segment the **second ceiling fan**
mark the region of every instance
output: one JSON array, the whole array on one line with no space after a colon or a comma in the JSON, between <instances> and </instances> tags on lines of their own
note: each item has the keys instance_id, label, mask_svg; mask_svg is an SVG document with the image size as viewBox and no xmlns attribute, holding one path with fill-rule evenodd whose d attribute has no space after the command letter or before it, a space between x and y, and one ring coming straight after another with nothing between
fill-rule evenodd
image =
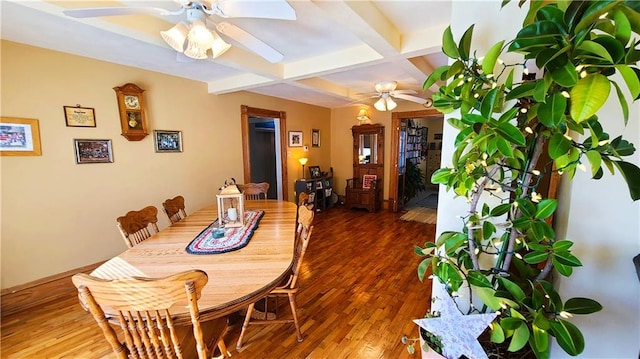
<instances>
[{"instance_id":1,"label":"second ceiling fan","mask_svg":"<svg viewBox=\"0 0 640 359\"><path fill-rule=\"evenodd\" d=\"M231 46L218 35L216 31L252 51L270 62L275 63L283 60L284 55L275 49L246 31L227 21L214 22L211 18L215 16L222 18L259 18L283 20L296 20L295 10L285 0L253 1L218 0L208 1L192 1L180 0L180 9L174 10L152 7L106 7L63 10L64 14L72 17L79 18L140 14L158 15L165 16L186 14L186 23L182 21L166 31L161 31L161 36L173 49L193 59L205 59L210 49L214 59L228 50ZM207 23L215 27L215 31L208 29Z\"/></svg>"}]
</instances>

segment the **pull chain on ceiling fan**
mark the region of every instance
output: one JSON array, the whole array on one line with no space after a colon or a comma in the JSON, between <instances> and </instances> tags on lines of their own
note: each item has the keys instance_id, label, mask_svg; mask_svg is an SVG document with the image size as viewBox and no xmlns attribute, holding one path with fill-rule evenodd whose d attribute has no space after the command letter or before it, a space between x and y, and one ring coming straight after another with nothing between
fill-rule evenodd
<instances>
[{"instance_id":1,"label":"pull chain on ceiling fan","mask_svg":"<svg viewBox=\"0 0 640 359\"><path fill-rule=\"evenodd\" d=\"M225 21L214 23L208 18L213 15L223 18L232 18L243 17L288 20L296 20L295 10L285 0L257 2L249 2L229 0L197 1L190 1L182 0L180 10L172 11L166 9L149 7L118 7L75 9L64 10L63 13L69 16L79 18L139 14L162 15L162 16L186 14L188 23L180 22L167 31L161 31L161 37L175 50L193 59L207 59L207 52L211 50L213 58L217 58L229 49L231 45L224 41L216 31L207 28L206 23L214 25L217 31L273 63L283 61L284 55L249 33L230 23Z\"/></svg>"}]
</instances>

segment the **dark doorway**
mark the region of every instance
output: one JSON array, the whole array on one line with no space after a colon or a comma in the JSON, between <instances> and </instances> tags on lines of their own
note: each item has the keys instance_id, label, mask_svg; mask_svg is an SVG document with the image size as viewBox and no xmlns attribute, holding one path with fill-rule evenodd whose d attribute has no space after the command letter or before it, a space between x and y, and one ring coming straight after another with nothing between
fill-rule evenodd
<instances>
[{"instance_id":1,"label":"dark doorway","mask_svg":"<svg viewBox=\"0 0 640 359\"><path fill-rule=\"evenodd\" d=\"M275 123L273 119L249 116L249 139L250 155L251 177L250 182L257 183L262 182L266 182L270 184L267 196L270 199L277 199L277 173Z\"/></svg>"}]
</instances>

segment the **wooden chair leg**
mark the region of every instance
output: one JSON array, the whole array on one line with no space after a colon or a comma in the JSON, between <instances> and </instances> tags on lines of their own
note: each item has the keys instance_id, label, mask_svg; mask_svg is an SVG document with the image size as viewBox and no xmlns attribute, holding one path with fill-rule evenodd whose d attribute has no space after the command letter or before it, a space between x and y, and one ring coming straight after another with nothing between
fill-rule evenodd
<instances>
[{"instance_id":1,"label":"wooden chair leg","mask_svg":"<svg viewBox=\"0 0 640 359\"><path fill-rule=\"evenodd\" d=\"M297 334L297 340L298 342L302 342L303 340L299 323L297 315L297 308L295 300L295 294L293 293L288 293L288 296L292 313L294 322L296 328Z\"/></svg>"},{"instance_id":2,"label":"wooden chair leg","mask_svg":"<svg viewBox=\"0 0 640 359\"><path fill-rule=\"evenodd\" d=\"M219 350L222 355L222 358L229 358L231 355L227 348L223 338L221 338L218 342L218 346Z\"/></svg>"},{"instance_id":3,"label":"wooden chair leg","mask_svg":"<svg viewBox=\"0 0 640 359\"><path fill-rule=\"evenodd\" d=\"M236 349L239 349L238 350L242 347L243 337L251 319L251 316L254 309L255 303L253 303L248 306L247 311L245 318L239 338L237 342Z\"/></svg>"}]
</instances>

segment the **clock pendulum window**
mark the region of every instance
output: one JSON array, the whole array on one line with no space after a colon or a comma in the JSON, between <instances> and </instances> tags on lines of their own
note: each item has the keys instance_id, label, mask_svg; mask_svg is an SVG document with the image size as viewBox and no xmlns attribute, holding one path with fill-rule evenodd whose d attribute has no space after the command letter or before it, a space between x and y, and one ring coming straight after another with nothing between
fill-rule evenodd
<instances>
[{"instance_id":1,"label":"clock pendulum window","mask_svg":"<svg viewBox=\"0 0 640 359\"><path fill-rule=\"evenodd\" d=\"M144 90L132 83L128 83L123 86L118 87L114 87L117 97L122 131L122 135L130 141L140 141L148 134L145 110L143 94Z\"/></svg>"}]
</instances>

